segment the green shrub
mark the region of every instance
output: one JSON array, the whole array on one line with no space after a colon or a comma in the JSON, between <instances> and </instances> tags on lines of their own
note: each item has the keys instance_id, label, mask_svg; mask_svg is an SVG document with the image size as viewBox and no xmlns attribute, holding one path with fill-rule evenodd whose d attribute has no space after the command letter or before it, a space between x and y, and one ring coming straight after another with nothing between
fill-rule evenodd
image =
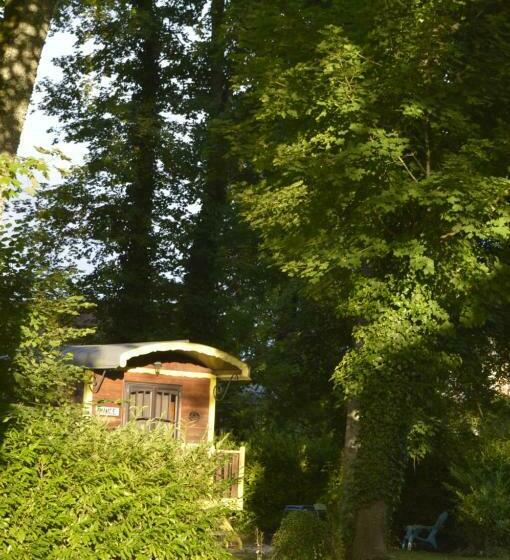
<instances>
[{"instance_id":1,"label":"green shrub","mask_svg":"<svg viewBox=\"0 0 510 560\"><path fill-rule=\"evenodd\" d=\"M19 560L135 560L196 559L219 560L229 557L215 536L223 513L218 501L213 476L216 466L204 447L186 448L170 437L163 429L143 432L132 426L109 431L98 419L83 417L79 410L46 408L42 410L22 410L10 423L0 448L0 543L1 557Z\"/></svg>"},{"instance_id":2,"label":"green shrub","mask_svg":"<svg viewBox=\"0 0 510 560\"><path fill-rule=\"evenodd\" d=\"M279 529L275 534L272 541L273 549L272 560L327 560L331 558L329 551L329 535L328 526L326 522L319 519L314 513L303 511L295 511L290 513L283 519Z\"/></svg>"},{"instance_id":3,"label":"green shrub","mask_svg":"<svg viewBox=\"0 0 510 560\"><path fill-rule=\"evenodd\" d=\"M492 407L484 415L468 417L473 435L470 442L465 441L451 467L453 481L449 486L455 497L458 520L463 537L470 549L491 554L510 550L510 441L508 437L510 430L510 400L505 397L493 400Z\"/></svg>"},{"instance_id":4,"label":"green shrub","mask_svg":"<svg viewBox=\"0 0 510 560\"><path fill-rule=\"evenodd\" d=\"M510 545L510 440L493 440L485 443L479 452L472 454L464 464L455 466L451 471L456 482L453 488L457 499L457 507L459 518L464 527L465 536L478 550L482 549L486 552L493 552L499 548L507 549Z\"/></svg>"}]
</instances>

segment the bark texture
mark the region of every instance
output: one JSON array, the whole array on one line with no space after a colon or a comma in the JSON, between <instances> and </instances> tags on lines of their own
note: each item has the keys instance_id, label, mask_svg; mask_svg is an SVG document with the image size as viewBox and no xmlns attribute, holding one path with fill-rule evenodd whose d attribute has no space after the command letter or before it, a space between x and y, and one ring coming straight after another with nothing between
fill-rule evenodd
<instances>
[{"instance_id":1,"label":"bark texture","mask_svg":"<svg viewBox=\"0 0 510 560\"><path fill-rule=\"evenodd\" d=\"M351 398L347 403L345 437L343 460L343 466L345 475L349 475L352 468L352 464L357 455L359 434L359 404L356 400Z\"/></svg>"},{"instance_id":2,"label":"bark texture","mask_svg":"<svg viewBox=\"0 0 510 560\"><path fill-rule=\"evenodd\" d=\"M386 538L386 523L387 507L383 500L379 500L361 508L356 513L354 539L352 550L352 560L381 560L387 557Z\"/></svg>"},{"instance_id":3,"label":"bark texture","mask_svg":"<svg viewBox=\"0 0 510 560\"><path fill-rule=\"evenodd\" d=\"M16 155L22 130L36 78L37 70L41 54L56 5L57 0L6 0L3 18L0 22L0 153L6 152L11 155Z\"/></svg>"}]
</instances>

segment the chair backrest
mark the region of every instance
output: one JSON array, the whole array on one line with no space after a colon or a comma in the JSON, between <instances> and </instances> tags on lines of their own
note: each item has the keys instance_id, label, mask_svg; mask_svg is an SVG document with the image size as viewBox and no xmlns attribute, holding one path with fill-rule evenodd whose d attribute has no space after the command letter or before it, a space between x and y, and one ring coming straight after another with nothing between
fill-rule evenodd
<instances>
[{"instance_id":1,"label":"chair backrest","mask_svg":"<svg viewBox=\"0 0 510 560\"><path fill-rule=\"evenodd\" d=\"M444 510L438 517L433 527L433 531L436 532L444 525L448 517L448 512Z\"/></svg>"},{"instance_id":2,"label":"chair backrest","mask_svg":"<svg viewBox=\"0 0 510 560\"><path fill-rule=\"evenodd\" d=\"M286 505L284 508L284 515L294 511L303 511L311 513L315 513L320 519L325 519L327 510L327 507L323 504L314 504L312 505Z\"/></svg>"},{"instance_id":3,"label":"chair backrest","mask_svg":"<svg viewBox=\"0 0 510 560\"><path fill-rule=\"evenodd\" d=\"M287 513L293 511L303 511L314 512L316 511L314 507L314 505L286 505L284 508L284 513Z\"/></svg>"}]
</instances>

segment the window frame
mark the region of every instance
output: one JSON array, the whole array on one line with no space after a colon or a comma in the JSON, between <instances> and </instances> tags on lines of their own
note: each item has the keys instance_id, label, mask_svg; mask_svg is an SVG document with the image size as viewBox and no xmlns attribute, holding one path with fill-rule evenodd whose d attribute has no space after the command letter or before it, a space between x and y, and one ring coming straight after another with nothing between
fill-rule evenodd
<instances>
[{"instance_id":1,"label":"window frame","mask_svg":"<svg viewBox=\"0 0 510 560\"><path fill-rule=\"evenodd\" d=\"M157 390L167 391L176 396L176 409L174 427L174 437L179 438L181 427L182 391L182 386L168 383L158 383L130 381L124 381L124 403L123 425L127 424L129 420L130 401L130 395L134 389L139 390L151 390L151 401L148 421L157 421L158 419L154 417L156 397Z\"/></svg>"}]
</instances>

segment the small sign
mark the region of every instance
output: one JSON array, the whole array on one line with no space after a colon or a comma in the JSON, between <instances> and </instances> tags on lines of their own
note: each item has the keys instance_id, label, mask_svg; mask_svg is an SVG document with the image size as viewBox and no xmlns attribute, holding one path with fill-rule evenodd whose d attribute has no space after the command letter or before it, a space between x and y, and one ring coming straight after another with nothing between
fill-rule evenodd
<instances>
[{"instance_id":1,"label":"small sign","mask_svg":"<svg viewBox=\"0 0 510 560\"><path fill-rule=\"evenodd\" d=\"M109 406L96 406L96 415L101 416L108 416L119 417L120 415L120 409L119 407Z\"/></svg>"}]
</instances>

